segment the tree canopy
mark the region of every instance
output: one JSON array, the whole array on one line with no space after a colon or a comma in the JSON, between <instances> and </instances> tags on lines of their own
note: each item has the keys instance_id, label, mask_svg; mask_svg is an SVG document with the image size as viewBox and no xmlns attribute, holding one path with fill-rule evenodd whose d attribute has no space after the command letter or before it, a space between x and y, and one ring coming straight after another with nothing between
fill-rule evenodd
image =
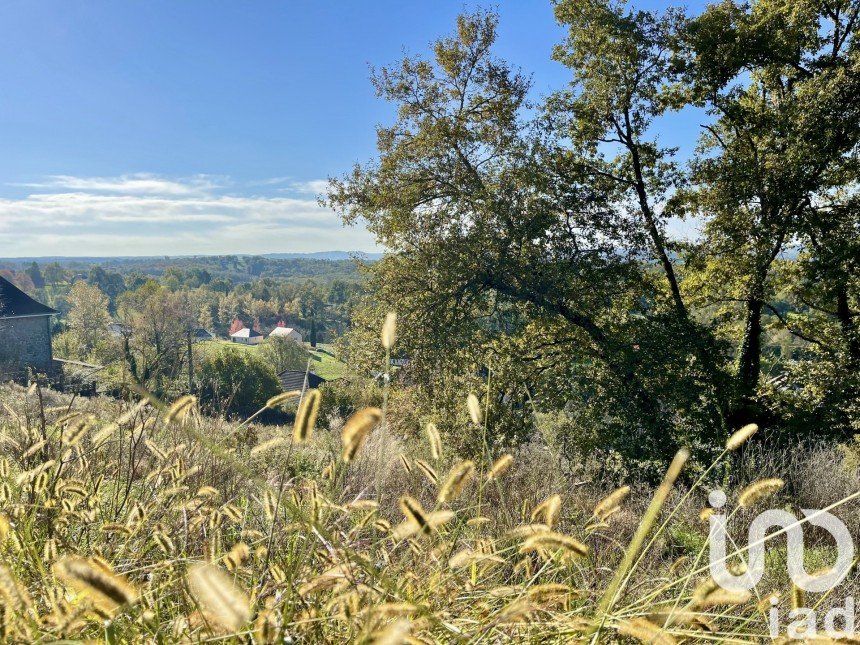
<instances>
[{"instance_id":1,"label":"tree canopy","mask_svg":"<svg viewBox=\"0 0 860 645\"><path fill-rule=\"evenodd\" d=\"M642 12L608 0L559 0L555 16L568 33L552 56L571 70L569 86L535 100L526 75L493 55L499 15L481 11L459 17L455 33L434 43L430 57L410 56L373 74L377 94L397 107L395 122L378 128L378 156L330 185L328 201L349 224L361 218L390 252L369 270L374 288L352 334L352 357L372 356L361 348L386 308L398 309L403 325L401 351L409 356L413 383L424 395L426 417L442 414L436 393L455 380L476 382L493 373L500 402L496 410L565 410L582 441L643 461L663 460L683 442L708 451L734 426L753 420L811 435L826 418L829 433L857 432L856 383L819 410L808 400L821 385L812 367L826 365L847 377L856 363L858 310L856 167L860 119L860 54L855 40L860 6L857 2L718 3L691 17L679 9ZM695 157L685 160L658 141L682 107L704 111ZM669 236L667 221L685 218L702 233L687 239ZM773 349L781 331L790 337L788 357Z\"/></svg>"}]
</instances>

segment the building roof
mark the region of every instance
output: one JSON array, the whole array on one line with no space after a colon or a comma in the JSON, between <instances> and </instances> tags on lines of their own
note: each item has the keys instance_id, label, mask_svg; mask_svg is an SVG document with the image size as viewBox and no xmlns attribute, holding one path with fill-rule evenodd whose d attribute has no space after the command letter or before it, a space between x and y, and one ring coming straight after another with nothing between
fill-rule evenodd
<instances>
[{"instance_id":1,"label":"building roof","mask_svg":"<svg viewBox=\"0 0 860 645\"><path fill-rule=\"evenodd\" d=\"M306 372L303 370L286 370L277 375L284 391L304 390ZM327 382L325 379L313 373L307 373L307 387L310 389L317 389L321 384Z\"/></svg>"},{"instance_id":2,"label":"building roof","mask_svg":"<svg viewBox=\"0 0 860 645\"><path fill-rule=\"evenodd\" d=\"M264 335L252 329L246 327L230 335L231 337L244 338L257 337L261 337Z\"/></svg>"},{"instance_id":3,"label":"building roof","mask_svg":"<svg viewBox=\"0 0 860 645\"><path fill-rule=\"evenodd\" d=\"M296 333L300 336L302 334L293 328L289 327L276 327L270 332L269 336L287 336L292 333Z\"/></svg>"},{"instance_id":4,"label":"building roof","mask_svg":"<svg viewBox=\"0 0 860 645\"><path fill-rule=\"evenodd\" d=\"M9 318L35 316L46 316L57 315L59 312L45 305L38 302L29 296L13 284L4 278L0 276L0 318Z\"/></svg>"},{"instance_id":5,"label":"building roof","mask_svg":"<svg viewBox=\"0 0 860 645\"><path fill-rule=\"evenodd\" d=\"M204 328L198 327L193 334L197 338L211 338L215 335Z\"/></svg>"},{"instance_id":6,"label":"building roof","mask_svg":"<svg viewBox=\"0 0 860 645\"><path fill-rule=\"evenodd\" d=\"M113 336L118 337L123 335L132 333L132 328L128 325L118 322L112 322L107 325L108 332Z\"/></svg>"}]
</instances>

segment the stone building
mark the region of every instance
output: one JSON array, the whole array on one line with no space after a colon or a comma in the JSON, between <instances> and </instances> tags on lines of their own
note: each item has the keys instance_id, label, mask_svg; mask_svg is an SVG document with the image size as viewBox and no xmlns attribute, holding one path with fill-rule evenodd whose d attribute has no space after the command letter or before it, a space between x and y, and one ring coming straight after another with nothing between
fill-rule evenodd
<instances>
[{"instance_id":1,"label":"stone building","mask_svg":"<svg viewBox=\"0 0 860 645\"><path fill-rule=\"evenodd\" d=\"M59 312L36 301L7 280L0 276L0 377L7 379L25 377L29 368L36 372L50 374L54 372L51 342L51 318Z\"/></svg>"}]
</instances>

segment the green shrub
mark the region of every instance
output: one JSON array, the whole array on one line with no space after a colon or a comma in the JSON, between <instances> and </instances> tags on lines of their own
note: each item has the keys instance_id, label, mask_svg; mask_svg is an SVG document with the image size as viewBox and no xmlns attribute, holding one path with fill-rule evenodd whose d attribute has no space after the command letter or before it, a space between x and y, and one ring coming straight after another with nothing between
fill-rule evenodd
<instances>
[{"instance_id":1,"label":"green shrub","mask_svg":"<svg viewBox=\"0 0 860 645\"><path fill-rule=\"evenodd\" d=\"M237 352L225 349L206 356L198 371L199 391L201 401L209 407L227 412L241 414L249 414L263 407L268 399L281 391L281 386L274 369L270 364L247 352Z\"/></svg>"}]
</instances>

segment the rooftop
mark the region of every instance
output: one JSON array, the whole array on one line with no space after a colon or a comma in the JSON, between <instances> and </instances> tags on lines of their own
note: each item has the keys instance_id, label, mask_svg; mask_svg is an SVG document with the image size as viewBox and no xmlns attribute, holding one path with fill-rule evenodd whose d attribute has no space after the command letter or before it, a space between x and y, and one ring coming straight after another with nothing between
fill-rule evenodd
<instances>
[{"instance_id":1,"label":"rooftop","mask_svg":"<svg viewBox=\"0 0 860 645\"><path fill-rule=\"evenodd\" d=\"M35 316L44 316L57 315L59 312L45 305L38 302L3 277L0 277L0 318L9 318Z\"/></svg>"},{"instance_id":2,"label":"rooftop","mask_svg":"<svg viewBox=\"0 0 860 645\"><path fill-rule=\"evenodd\" d=\"M263 334L252 329L248 328L244 328L234 333L230 334L231 337L245 338L254 337L261 337Z\"/></svg>"},{"instance_id":3,"label":"rooftop","mask_svg":"<svg viewBox=\"0 0 860 645\"><path fill-rule=\"evenodd\" d=\"M291 327L275 327L269 335L272 336L284 336L288 335L293 332L299 333Z\"/></svg>"}]
</instances>

